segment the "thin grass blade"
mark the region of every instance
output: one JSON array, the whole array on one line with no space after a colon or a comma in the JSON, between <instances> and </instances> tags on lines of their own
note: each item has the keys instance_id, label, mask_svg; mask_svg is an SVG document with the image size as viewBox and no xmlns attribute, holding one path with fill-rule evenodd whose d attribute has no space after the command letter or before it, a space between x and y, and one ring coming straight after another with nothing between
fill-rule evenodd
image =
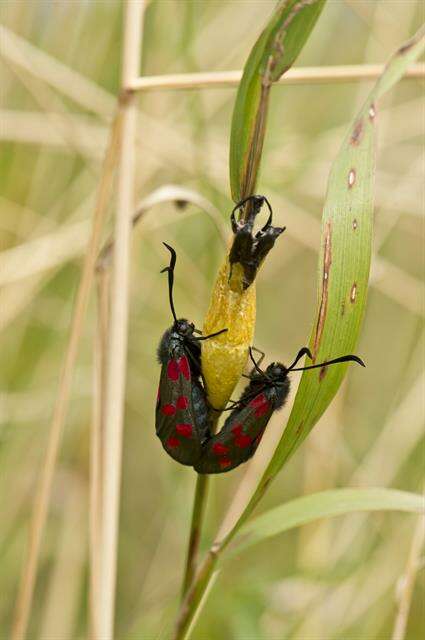
<instances>
[{"instance_id":1,"label":"thin grass blade","mask_svg":"<svg viewBox=\"0 0 425 640\"><path fill-rule=\"evenodd\" d=\"M322 245L318 268L318 303L309 344L315 362L319 363L355 351L365 309L371 257L373 210L377 105L379 98L398 82L410 64L416 60L425 47L425 26L406 43L397 50L386 66L383 74L374 86L361 110L351 124L341 148L332 166L328 184L328 190L322 220ZM308 435L328 406L340 387L348 365L342 364L336 366L308 371L303 373L286 429L249 503L235 527L227 536L227 543L255 507L269 484Z\"/></svg>"},{"instance_id":2,"label":"thin grass blade","mask_svg":"<svg viewBox=\"0 0 425 640\"><path fill-rule=\"evenodd\" d=\"M371 488L369 489L338 489L321 492L301 497L274 508L245 524L241 529L235 544L235 548L229 553L231 557L252 546L267 539L304 524L323 518L328 518L359 511L401 511L419 513L425 513L425 504L423 495L383 488Z\"/></svg>"},{"instance_id":3,"label":"thin grass blade","mask_svg":"<svg viewBox=\"0 0 425 640\"><path fill-rule=\"evenodd\" d=\"M267 25L256 42L246 62L236 98L232 120L230 146L230 181L232 197L236 203L254 192L264 137L270 88L292 65L301 51L321 13L326 0L287 0L278 4Z\"/></svg>"},{"instance_id":4,"label":"thin grass blade","mask_svg":"<svg viewBox=\"0 0 425 640\"><path fill-rule=\"evenodd\" d=\"M425 31L423 27L414 37L400 48L389 61L383 74L375 85L358 115L352 123L331 170L322 222L322 246L318 269L319 286L317 311L309 344L316 362L355 352L365 308L371 257L373 213L377 102L402 76L410 63L416 60L425 47ZM278 447L262 479L261 487L275 475L308 435L339 389L348 365L344 364L324 369L304 372L297 393L289 421Z\"/></svg>"}]
</instances>

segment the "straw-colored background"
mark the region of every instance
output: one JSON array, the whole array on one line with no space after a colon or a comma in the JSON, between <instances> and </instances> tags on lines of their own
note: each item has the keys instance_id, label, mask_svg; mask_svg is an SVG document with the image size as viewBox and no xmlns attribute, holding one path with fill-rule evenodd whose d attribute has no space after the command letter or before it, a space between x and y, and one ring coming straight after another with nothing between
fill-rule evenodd
<instances>
[{"instance_id":1,"label":"straw-colored background","mask_svg":"<svg viewBox=\"0 0 425 640\"><path fill-rule=\"evenodd\" d=\"M24 551L35 482L41 465L68 331L81 257L86 244L109 118L119 83L123 8L118 0L3 2L1 6L1 80L0 353L1 415L0 448L0 638L8 637ZM406 79L383 103L379 118L375 251L368 307L358 353L367 361L367 370L352 367L342 390L310 438L273 485L261 508L304 493L340 486L387 486L420 491L423 472L423 228L424 108L420 82ZM177 248L176 310L201 325L222 251L222 241L210 219L193 206L182 211L168 205L154 207L134 234L117 601L117 638L167 638L180 585L195 475L167 458L154 434L153 413L159 369L155 361L155 348L162 331L170 324L165 277L158 273L169 259L160 242L168 242ZM414 515L353 515L301 529L268 542L239 558L218 580L193 637L268 640L387 639L392 630L399 577L403 574L415 525ZM277 223L288 226L258 279L258 316L256 343L272 359L290 360L307 339L314 311L319 224L328 171L349 121L367 93L368 83L274 87L259 189L273 202ZM92 346L95 329L94 297L83 338L42 553L29 638L64 640L87 637L88 455L92 388ZM170 182L197 190L219 209L226 225L230 208L227 159L230 121L235 89L211 89L199 91L154 91L139 98L137 189L140 198ZM153 1L146 13L142 64L143 74L240 69L274 3L266 0L190 2ZM421 0L339 1L329 2L297 65L362 64L382 61L425 20ZM206 531L211 537L248 466L212 481ZM418 577L407 637L413 640L423 635L424 571ZM275 416L253 464L260 469L285 424L288 408Z\"/></svg>"}]
</instances>

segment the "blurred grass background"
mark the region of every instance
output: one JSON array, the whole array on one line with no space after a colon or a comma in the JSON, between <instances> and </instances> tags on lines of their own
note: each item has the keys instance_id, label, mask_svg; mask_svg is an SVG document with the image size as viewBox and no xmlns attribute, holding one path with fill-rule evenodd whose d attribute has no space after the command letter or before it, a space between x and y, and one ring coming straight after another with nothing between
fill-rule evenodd
<instances>
[{"instance_id":1,"label":"blurred grass background","mask_svg":"<svg viewBox=\"0 0 425 640\"><path fill-rule=\"evenodd\" d=\"M41 464L67 336L82 252L86 243L114 95L119 87L122 5L118 0L5 2L0 6L1 32L0 270L1 414L0 441L0 637L8 638L27 535L34 486ZM424 354L423 233L424 105L419 81L402 81L384 102L379 117L375 252L368 308L358 353L368 362L366 371L352 367L340 393L309 439L272 486L262 508L305 493L341 486L388 486L420 491L423 477ZM154 434L153 413L159 371L154 354L161 333L170 323L165 279L158 272L169 260L160 242L167 241L178 249L176 311L201 325L223 246L211 221L193 206L182 211L170 205L153 208L134 234L117 602L117 638L167 639L179 592L195 476L166 456ZM194 639L276 640L385 639L391 637L398 583L407 559L416 517L397 514L353 515L301 528L264 544L239 558L218 580L194 634ZM314 311L319 227L328 171L347 124L367 94L367 83L274 87L259 189L271 199L277 223L288 227L259 276L256 344L272 359L290 360L307 339ZM62 640L86 637L88 573L87 560L89 433L92 387L92 341L96 330L94 296L83 339L43 548L29 637ZM234 88L193 91L154 91L139 97L138 193L140 197L169 182L196 189L220 208L225 221L230 211L227 156ZM275 2L267 1L152 1L147 9L142 66L144 75L240 68ZM339 1L329 2L297 65L380 63L424 21L424 6L420 0ZM214 478L210 492L205 545L209 542L248 467ZM407 637L414 640L423 636L425 585L422 570L416 585ZM276 414L253 464L262 466L280 434L289 411ZM30 63L27 71L16 61L19 55ZM40 69L55 76L49 84Z\"/></svg>"}]
</instances>

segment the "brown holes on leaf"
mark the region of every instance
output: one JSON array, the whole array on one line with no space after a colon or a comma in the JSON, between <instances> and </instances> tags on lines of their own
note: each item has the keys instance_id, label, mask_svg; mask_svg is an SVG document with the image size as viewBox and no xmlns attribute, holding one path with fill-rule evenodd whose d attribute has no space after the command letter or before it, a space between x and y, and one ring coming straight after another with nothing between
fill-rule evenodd
<instances>
[{"instance_id":1,"label":"brown holes on leaf","mask_svg":"<svg viewBox=\"0 0 425 640\"><path fill-rule=\"evenodd\" d=\"M360 142L363 131L363 119L361 119L357 121L355 125L350 139L350 143L354 146L358 145Z\"/></svg>"},{"instance_id":2,"label":"brown holes on leaf","mask_svg":"<svg viewBox=\"0 0 425 640\"><path fill-rule=\"evenodd\" d=\"M354 303L356 299L357 290L357 286L356 282L354 282L351 289L350 295L350 299L351 303Z\"/></svg>"},{"instance_id":3,"label":"brown holes on leaf","mask_svg":"<svg viewBox=\"0 0 425 640\"><path fill-rule=\"evenodd\" d=\"M320 368L319 375L319 382L322 382L327 372L327 368L324 366Z\"/></svg>"},{"instance_id":4,"label":"brown holes on leaf","mask_svg":"<svg viewBox=\"0 0 425 640\"><path fill-rule=\"evenodd\" d=\"M372 103L371 104L368 111L369 119L372 123L373 122L376 116L376 110L375 105L376 104Z\"/></svg>"},{"instance_id":5,"label":"brown holes on leaf","mask_svg":"<svg viewBox=\"0 0 425 640\"><path fill-rule=\"evenodd\" d=\"M353 230L356 231L358 227L358 223L356 219L353 219L352 226Z\"/></svg>"},{"instance_id":6,"label":"brown holes on leaf","mask_svg":"<svg viewBox=\"0 0 425 640\"><path fill-rule=\"evenodd\" d=\"M345 314L345 301L342 301L341 306L341 316L343 317Z\"/></svg>"},{"instance_id":7,"label":"brown holes on leaf","mask_svg":"<svg viewBox=\"0 0 425 640\"><path fill-rule=\"evenodd\" d=\"M348 186L350 190L354 185L356 180L356 172L354 168L353 168L349 171L348 178Z\"/></svg>"},{"instance_id":8,"label":"brown holes on leaf","mask_svg":"<svg viewBox=\"0 0 425 640\"><path fill-rule=\"evenodd\" d=\"M331 263L332 263L332 252L331 237L332 233L330 220L326 224L324 239L324 254L323 265L322 286L322 290L318 316L315 334L313 350L313 359L315 359L323 331L326 315L328 299L329 280Z\"/></svg>"}]
</instances>

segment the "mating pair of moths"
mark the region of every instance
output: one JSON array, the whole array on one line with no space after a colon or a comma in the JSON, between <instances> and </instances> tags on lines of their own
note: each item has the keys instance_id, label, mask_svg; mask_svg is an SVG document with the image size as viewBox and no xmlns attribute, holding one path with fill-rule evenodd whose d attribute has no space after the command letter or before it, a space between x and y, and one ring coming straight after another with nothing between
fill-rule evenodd
<instances>
[{"instance_id":1,"label":"mating pair of moths","mask_svg":"<svg viewBox=\"0 0 425 640\"><path fill-rule=\"evenodd\" d=\"M227 331L227 328L204 337L189 320L177 318L173 300L173 285L176 254L173 248L164 243L171 254L170 264L162 272L168 272L169 297L174 323L163 335L158 350L158 358L161 365L161 372L156 409L156 432L168 454L179 463L191 466L200 474L224 473L231 470L250 459L254 454L273 412L281 408L287 399L290 387L289 372L316 368L343 362L354 361L364 366L361 359L353 355L347 355L322 363L299 368L294 367L303 356L313 357L308 348L304 347L299 351L293 363L288 367L280 363L272 363L263 371L253 357L251 348L249 352L254 366L248 377L249 381L238 402L230 402L229 415L219 433L213 434L211 430L211 417L216 409L209 404L202 375L200 341L207 340ZM257 269L283 229L271 226L271 208L263 196L251 196L237 205L231 214L232 226L235 238L230 254L230 263L239 262L244 266L244 287L249 286L255 277ZM270 216L265 226L253 237L247 230L264 202L269 206ZM247 224L235 221L235 211L248 201L252 200L251 219Z\"/></svg>"}]
</instances>

